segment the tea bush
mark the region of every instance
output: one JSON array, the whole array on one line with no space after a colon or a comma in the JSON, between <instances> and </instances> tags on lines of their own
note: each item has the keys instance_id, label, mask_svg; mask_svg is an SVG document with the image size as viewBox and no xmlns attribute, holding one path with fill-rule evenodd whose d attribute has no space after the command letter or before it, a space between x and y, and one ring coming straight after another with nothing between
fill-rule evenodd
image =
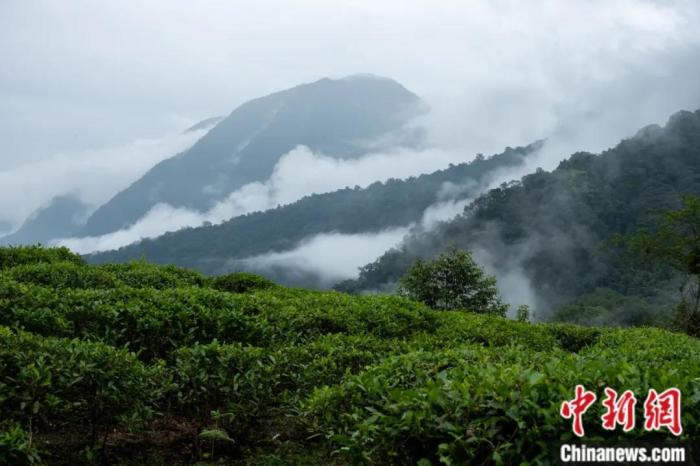
<instances>
[{"instance_id":1,"label":"tea bush","mask_svg":"<svg viewBox=\"0 0 700 466\"><path fill-rule=\"evenodd\" d=\"M231 464L504 464L556 462L558 444L574 440L570 422L558 414L562 401L571 399L578 383L602 396L604 386L632 390L642 400L648 389L682 389L683 440L689 444L700 438L700 344L696 338L651 328L612 329L518 322L498 316L461 311L440 311L398 296L359 296L283 288L257 276L235 274L211 279L191 271L139 262L91 267L65 249L0 248L0 464L58 463L187 464L202 461ZM600 425L601 405L596 403L584 416L587 441L650 440L656 442L671 438L667 432L646 433L641 427L629 433L604 431ZM638 424L643 417L642 401L637 404Z\"/></svg>"},{"instance_id":2,"label":"tea bush","mask_svg":"<svg viewBox=\"0 0 700 466\"><path fill-rule=\"evenodd\" d=\"M141 288L152 288L159 289L185 287L200 286L205 286L209 280L198 272L184 269L169 265L156 265L141 261L137 261L126 264L104 264L91 269L104 271L108 272L123 284L130 287Z\"/></svg>"},{"instance_id":3,"label":"tea bush","mask_svg":"<svg viewBox=\"0 0 700 466\"><path fill-rule=\"evenodd\" d=\"M263 290L277 286L271 281L258 275L244 272L237 272L219 276L213 278L210 285L217 290L235 293L244 293L256 290Z\"/></svg>"},{"instance_id":4,"label":"tea bush","mask_svg":"<svg viewBox=\"0 0 700 466\"><path fill-rule=\"evenodd\" d=\"M45 248L38 246L17 246L15 247L0 247L0 271L6 269L21 265L44 263L70 262L79 265L83 265L85 261L78 255L73 253L68 249L64 247L58 248Z\"/></svg>"},{"instance_id":5,"label":"tea bush","mask_svg":"<svg viewBox=\"0 0 700 466\"><path fill-rule=\"evenodd\" d=\"M253 320L238 310L238 303L225 294L202 288L182 288L161 290L121 287L107 290L95 289L69 289L57 291L43 287L6 282L0 279L0 324L17 326L43 335L78 337L100 340L115 346L126 346L135 351L139 351L144 358L165 357L172 351L181 346L210 342L214 339L230 342L238 341L249 342L259 339L260 331Z\"/></svg>"},{"instance_id":6,"label":"tea bush","mask_svg":"<svg viewBox=\"0 0 700 466\"><path fill-rule=\"evenodd\" d=\"M46 263L26 264L13 267L5 271L3 275L19 283L34 284L59 289L79 288L84 289L107 289L117 287L120 283L116 277L108 272L95 267L88 267L70 262L57 262L55 263Z\"/></svg>"},{"instance_id":7,"label":"tea bush","mask_svg":"<svg viewBox=\"0 0 700 466\"><path fill-rule=\"evenodd\" d=\"M129 419L145 422L153 413L153 408L167 384L167 376L162 365L145 366L132 353L103 344L73 340L39 337L20 331L13 331L5 327L0 327L0 410L3 420L14 420L40 430L64 424L79 430L87 429L94 442L99 430Z\"/></svg>"},{"instance_id":8,"label":"tea bush","mask_svg":"<svg viewBox=\"0 0 700 466\"><path fill-rule=\"evenodd\" d=\"M307 415L313 420L313 430L323 434L352 462L381 463L408 463L422 458L447 464L516 463L525 458L535 461L553 461L561 442L574 440L569 423L558 414L561 401L572 397L573 387L580 383L601 395L601 387L609 385L619 390L632 389L639 396L644 396L649 388L679 387L683 392L684 426L683 438L687 443L699 437L697 405L700 398L700 365L696 359L681 368L669 372L653 369L669 365L674 357L672 352L653 347L646 350L620 354L621 348L592 349L584 356L557 350L550 352L533 352L521 346L498 348L471 347L458 350L410 353L393 357L333 387L320 387L306 403ZM616 438L600 427L601 408L596 404L586 415L587 440ZM639 425L637 430L623 436L627 438L644 437L659 440L670 435L646 433ZM697 357L700 346L694 341L684 348L690 357ZM640 410L637 419L644 417Z\"/></svg>"},{"instance_id":9,"label":"tea bush","mask_svg":"<svg viewBox=\"0 0 700 466\"><path fill-rule=\"evenodd\" d=\"M38 464L41 462L41 455L35 444L32 444L32 440L30 435L16 423L8 422L0 423L0 464L23 466Z\"/></svg>"}]
</instances>

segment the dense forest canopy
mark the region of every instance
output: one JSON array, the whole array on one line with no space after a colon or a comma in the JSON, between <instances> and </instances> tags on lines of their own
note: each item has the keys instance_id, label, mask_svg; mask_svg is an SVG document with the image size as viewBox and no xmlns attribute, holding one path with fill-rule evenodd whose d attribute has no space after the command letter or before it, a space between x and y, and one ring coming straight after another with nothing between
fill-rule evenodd
<instances>
[{"instance_id":1,"label":"dense forest canopy","mask_svg":"<svg viewBox=\"0 0 700 466\"><path fill-rule=\"evenodd\" d=\"M515 296L514 300L531 298L535 309L542 317L550 310L600 288L607 288L627 296L643 296L648 303L664 302L663 295L677 289L674 275L664 267L631 268L625 256L607 244L614 235L632 233L649 224L653 209L679 207L682 194L700 195L700 110L695 112L684 111L674 114L664 127L653 125L642 129L635 136L600 154L575 153L551 172L539 171L485 193L468 206L464 214L439 226L433 231L414 234L401 245L362 269L358 280L340 284L339 289L357 292L364 290L390 289L417 257L434 257L449 247L456 246L473 251L476 259L504 283L503 277L516 277L520 285L525 285L531 296Z\"/></svg>"}]
</instances>

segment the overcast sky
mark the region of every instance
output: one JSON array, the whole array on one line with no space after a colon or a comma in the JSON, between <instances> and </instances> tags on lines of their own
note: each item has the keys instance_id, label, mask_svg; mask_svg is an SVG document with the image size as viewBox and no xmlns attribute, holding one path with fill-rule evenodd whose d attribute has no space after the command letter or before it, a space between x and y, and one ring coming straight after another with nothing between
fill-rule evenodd
<instances>
[{"instance_id":1,"label":"overcast sky","mask_svg":"<svg viewBox=\"0 0 700 466\"><path fill-rule=\"evenodd\" d=\"M435 143L490 153L506 145L524 144L556 133L592 150L602 149L645 123L662 122L675 110L700 108L700 3L696 0L593 0L351 1L219 1L161 0L142 1L46 0L0 0L0 179L41 173L42 162L48 168L59 159L85 161L94 151L102 157L137 157L121 147L131 147L140 140L152 141L181 131L186 125L210 116L228 114L243 101L304 82L367 72L394 78L427 100L434 109L426 121ZM0 219L15 221L7 201L0 204ZM0 187L0 198L14 195L8 188Z\"/></svg>"}]
</instances>

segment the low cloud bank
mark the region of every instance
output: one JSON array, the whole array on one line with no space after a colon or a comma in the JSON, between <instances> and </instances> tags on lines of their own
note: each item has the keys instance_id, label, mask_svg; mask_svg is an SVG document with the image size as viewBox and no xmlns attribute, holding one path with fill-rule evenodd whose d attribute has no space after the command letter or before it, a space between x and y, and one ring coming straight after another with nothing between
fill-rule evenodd
<instances>
[{"instance_id":1,"label":"low cloud bank","mask_svg":"<svg viewBox=\"0 0 700 466\"><path fill-rule=\"evenodd\" d=\"M0 168L0 223L10 224L14 230L35 210L46 205L56 196L69 193L74 194L86 204L94 206L100 205L141 176L157 163L189 148L206 133L206 129L183 133L179 131L156 138L136 140L128 144L87 151L77 154L59 154L26 164L18 165L4 171Z\"/></svg>"},{"instance_id":2,"label":"low cloud bank","mask_svg":"<svg viewBox=\"0 0 700 466\"><path fill-rule=\"evenodd\" d=\"M268 181L250 183L232 193L224 200L208 211L203 213L162 204L155 206L140 220L126 229L96 237L58 239L52 243L66 246L81 254L114 249L130 244L145 238L157 237L167 232L187 227L195 227L207 222L217 224L237 216L256 211L262 211L293 202L311 194L331 192L342 188L356 186L365 187L377 181L385 181L390 178L406 178L441 169L452 163L462 163L471 158L468 154L437 149L416 150L398 149L389 152L368 154L357 159L343 160L315 153L305 146L300 146L281 157ZM440 215L435 212L427 221Z\"/></svg>"},{"instance_id":3,"label":"low cloud bank","mask_svg":"<svg viewBox=\"0 0 700 466\"><path fill-rule=\"evenodd\" d=\"M329 287L340 281L357 277L359 267L375 260L388 249L397 243L408 233L410 226L385 230L374 233L352 234L329 233L317 235L303 241L294 249L289 251L268 253L233 262L231 266L273 275L280 274L312 276L321 287Z\"/></svg>"}]
</instances>

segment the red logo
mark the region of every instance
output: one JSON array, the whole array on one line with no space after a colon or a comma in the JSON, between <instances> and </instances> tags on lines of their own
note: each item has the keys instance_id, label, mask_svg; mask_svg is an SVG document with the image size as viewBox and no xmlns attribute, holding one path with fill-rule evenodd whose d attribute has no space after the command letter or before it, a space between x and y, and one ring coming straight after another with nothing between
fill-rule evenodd
<instances>
[{"instance_id":1,"label":"red logo","mask_svg":"<svg viewBox=\"0 0 700 466\"><path fill-rule=\"evenodd\" d=\"M679 389L675 388L670 388L659 394L654 389L650 389L646 400L644 404L645 418L645 429L650 431L654 430L658 430L662 427L667 427L672 434L678 436L682 433L682 429L680 416L681 412L681 393Z\"/></svg>"},{"instance_id":2,"label":"red logo","mask_svg":"<svg viewBox=\"0 0 700 466\"><path fill-rule=\"evenodd\" d=\"M618 424L623 426L623 430L627 432L631 431L635 425L635 413L634 409L637 401L632 391L628 390L623 393L618 400L617 391L606 386L605 391L606 397L602 403L606 410L605 414L601 416L603 428L607 430L614 430Z\"/></svg>"},{"instance_id":3,"label":"red logo","mask_svg":"<svg viewBox=\"0 0 700 466\"><path fill-rule=\"evenodd\" d=\"M678 436L682 434L681 417L681 391L676 388L670 388L660 393L653 389L649 390L648 395L644 403L644 429L648 431L656 431L665 426L673 435ZM601 401L605 411L601 418L603 429L613 431L619 424L625 433L633 430L636 424L635 411L637 400L632 390L626 390L619 396L614 389L607 387L604 390L606 397ZM572 419L572 429L575 435L583 437L585 433L583 426L583 416L598 398L595 393L587 390L581 385L576 385L574 399L563 401L559 412L564 419Z\"/></svg>"},{"instance_id":4,"label":"red logo","mask_svg":"<svg viewBox=\"0 0 700 466\"><path fill-rule=\"evenodd\" d=\"M563 402L559 413L566 419L573 418L572 425L573 432L578 436L581 437L585 435L582 422L582 416L587 410L597 399L595 393L588 391L581 385L577 385L575 392L575 399Z\"/></svg>"}]
</instances>

